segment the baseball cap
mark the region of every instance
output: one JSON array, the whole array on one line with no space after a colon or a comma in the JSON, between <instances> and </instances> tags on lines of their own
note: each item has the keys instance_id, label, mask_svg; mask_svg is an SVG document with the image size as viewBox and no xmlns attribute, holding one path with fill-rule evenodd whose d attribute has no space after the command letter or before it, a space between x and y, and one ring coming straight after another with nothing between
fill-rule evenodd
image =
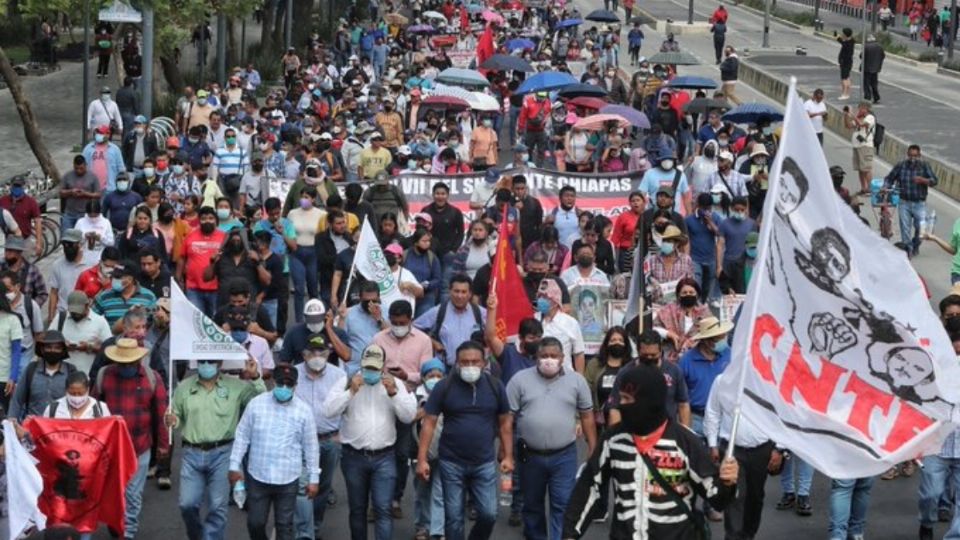
<instances>
[{"instance_id":1,"label":"baseball cap","mask_svg":"<svg viewBox=\"0 0 960 540\"><path fill-rule=\"evenodd\" d=\"M364 349L361 355L360 364L361 368L367 368L379 370L383 369L385 362L385 353L382 347L375 344L371 344Z\"/></svg>"},{"instance_id":2,"label":"baseball cap","mask_svg":"<svg viewBox=\"0 0 960 540\"><path fill-rule=\"evenodd\" d=\"M384 138L383 134L378 131L374 131L370 136L370 140L383 140Z\"/></svg>"},{"instance_id":3,"label":"baseball cap","mask_svg":"<svg viewBox=\"0 0 960 540\"><path fill-rule=\"evenodd\" d=\"M284 363L278 363L275 367L272 373L272 377L277 385L288 386L295 386L297 383L299 375L297 369L292 364Z\"/></svg>"},{"instance_id":4,"label":"baseball cap","mask_svg":"<svg viewBox=\"0 0 960 540\"><path fill-rule=\"evenodd\" d=\"M75 314L83 314L89 303L89 299L84 292L75 290L68 295L67 302L68 312Z\"/></svg>"},{"instance_id":5,"label":"baseball cap","mask_svg":"<svg viewBox=\"0 0 960 540\"><path fill-rule=\"evenodd\" d=\"M326 310L324 303L319 299L309 299L304 308L304 314L305 322L309 324L316 324L323 323Z\"/></svg>"},{"instance_id":6,"label":"baseball cap","mask_svg":"<svg viewBox=\"0 0 960 540\"><path fill-rule=\"evenodd\" d=\"M22 175L16 175L10 180L10 184L16 186L24 186L26 182L25 177Z\"/></svg>"},{"instance_id":7,"label":"baseball cap","mask_svg":"<svg viewBox=\"0 0 960 540\"><path fill-rule=\"evenodd\" d=\"M137 115L134 119L134 123L137 124L146 124L147 122L147 118L143 115Z\"/></svg>"},{"instance_id":8,"label":"baseball cap","mask_svg":"<svg viewBox=\"0 0 960 540\"><path fill-rule=\"evenodd\" d=\"M375 177L374 181L375 185L386 185L389 181L389 177L385 171L380 171Z\"/></svg>"},{"instance_id":9,"label":"baseball cap","mask_svg":"<svg viewBox=\"0 0 960 540\"><path fill-rule=\"evenodd\" d=\"M829 172L831 176L831 177L838 176L845 176L845 171L842 166L836 165L835 165L830 167Z\"/></svg>"},{"instance_id":10,"label":"baseball cap","mask_svg":"<svg viewBox=\"0 0 960 540\"><path fill-rule=\"evenodd\" d=\"M412 154L411 148L407 145L402 145L398 147L397 152L399 154L408 156Z\"/></svg>"},{"instance_id":11,"label":"baseball cap","mask_svg":"<svg viewBox=\"0 0 960 540\"><path fill-rule=\"evenodd\" d=\"M96 128L96 133L108 135L111 133L111 128L108 124L104 124L99 126Z\"/></svg>"},{"instance_id":12,"label":"baseball cap","mask_svg":"<svg viewBox=\"0 0 960 540\"><path fill-rule=\"evenodd\" d=\"M734 161L734 156L731 152L727 151L723 151L718 154L718 159L728 161Z\"/></svg>"},{"instance_id":13,"label":"baseball cap","mask_svg":"<svg viewBox=\"0 0 960 540\"><path fill-rule=\"evenodd\" d=\"M305 350L320 351L325 351L329 349L329 347L326 339L322 333L309 334L306 341Z\"/></svg>"},{"instance_id":14,"label":"baseball cap","mask_svg":"<svg viewBox=\"0 0 960 540\"><path fill-rule=\"evenodd\" d=\"M205 99L209 96L208 95L207 91L201 89L196 92L196 97L199 99Z\"/></svg>"},{"instance_id":15,"label":"baseball cap","mask_svg":"<svg viewBox=\"0 0 960 540\"><path fill-rule=\"evenodd\" d=\"M80 230L73 228L64 231L61 240L63 242L78 243L83 240L82 234Z\"/></svg>"},{"instance_id":16,"label":"baseball cap","mask_svg":"<svg viewBox=\"0 0 960 540\"><path fill-rule=\"evenodd\" d=\"M323 132L325 133L320 134L319 139L329 141L333 139L332 135L328 132Z\"/></svg>"},{"instance_id":17,"label":"baseball cap","mask_svg":"<svg viewBox=\"0 0 960 540\"><path fill-rule=\"evenodd\" d=\"M8 236L6 239L4 249L7 251L24 251L25 245L23 239L19 237L13 236Z\"/></svg>"},{"instance_id":18,"label":"baseball cap","mask_svg":"<svg viewBox=\"0 0 960 540\"><path fill-rule=\"evenodd\" d=\"M403 248L399 244L395 243L391 243L383 250L387 253L391 253L400 256L403 254Z\"/></svg>"},{"instance_id":19,"label":"baseball cap","mask_svg":"<svg viewBox=\"0 0 960 540\"><path fill-rule=\"evenodd\" d=\"M670 197L674 197L674 191L670 185L662 185L657 189L656 194L664 194Z\"/></svg>"},{"instance_id":20,"label":"baseball cap","mask_svg":"<svg viewBox=\"0 0 960 540\"><path fill-rule=\"evenodd\" d=\"M179 139L175 136L171 136L166 139L165 147L167 148L180 149L180 144Z\"/></svg>"}]
</instances>

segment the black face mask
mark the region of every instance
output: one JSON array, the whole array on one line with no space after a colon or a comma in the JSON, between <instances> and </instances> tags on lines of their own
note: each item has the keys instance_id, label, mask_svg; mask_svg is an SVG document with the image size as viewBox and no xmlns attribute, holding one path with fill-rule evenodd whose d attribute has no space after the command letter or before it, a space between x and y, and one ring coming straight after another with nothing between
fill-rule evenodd
<instances>
[{"instance_id":1,"label":"black face mask","mask_svg":"<svg viewBox=\"0 0 960 540\"><path fill-rule=\"evenodd\" d=\"M5 260L6 263L11 266L16 264L20 258L16 257L6 257Z\"/></svg>"},{"instance_id":2,"label":"black face mask","mask_svg":"<svg viewBox=\"0 0 960 540\"><path fill-rule=\"evenodd\" d=\"M613 345L608 345L607 350L608 355L613 358L622 359L626 357L627 353L627 349L626 345L622 344L611 344Z\"/></svg>"},{"instance_id":3,"label":"black face mask","mask_svg":"<svg viewBox=\"0 0 960 540\"><path fill-rule=\"evenodd\" d=\"M262 172L264 167L265 166L261 163L262 164L254 164L252 167L253 172L258 173Z\"/></svg>"},{"instance_id":4,"label":"black face mask","mask_svg":"<svg viewBox=\"0 0 960 540\"><path fill-rule=\"evenodd\" d=\"M43 350L41 353L42 358L47 365L54 365L62 361L65 356L64 351L60 350Z\"/></svg>"},{"instance_id":5,"label":"black face mask","mask_svg":"<svg viewBox=\"0 0 960 540\"><path fill-rule=\"evenodd\" d=\"M201 223L200 228L201 232L205 235L209 235L213 233L217 225L210 223Z\"/></svg>"},{"instance_id":6,"label":"black face mask","mask_svg":"<svg viewBox=\"0 0 960 540\"><path fill-rule=\"evenodd\" d=\"M682 307L687 308L691 308L697 305L698 300L697 296L679 296L679 303Z\"/></svg>"},{"instance_id":7,"label":"black face mask","mask_svg":"<svg viewBox=\"0 0 960 540\"><path fill-rule=\"evenodd\" d=\"M392 253L385 253L384 256L387 263L390 266L397 264L398 260L397 255L396 255Z\"/></svg>"},{"instance_id":8,"label":"black face mask","mask_svg":"<svg viewBox=\"0 0 960 540\"><path fill-rule=\"evenodd\" d=\"M70 313L70 317L76 322L79 322L84 319L85 315L83 314Z\"/></svg>"},{"instance_id":9,"label":"black face mask","mask_svg":"<svg viewBox=\"0 0 960 540\"><path fill-rule=\"evenodd\" d=\"M64 243L63 248L64 254L66 259L71 261L75 259L79 253L79 245L75 244L68 244Z\"/></svg>"},{"instance_id":10,"label":"black face mask","mask_svg":"<svg viewBox=\"0 0 960 540\"><path fill-rule=\"evenodd\" d=\"M666 401L667 389L663 373L657 367L641 365L627 371L623 377L620 388L631 393L634 397L634 403L626 404L621 403L619 407L622 419L622 424L625 430L636 435L647 435L653 432L667 420Z\"/></svg>"},{"instance_id":11,"label":"black face mask","mask_svg":"<svg viewBox=\"0 0 960 540\"><path fill-rule=\"evenodd\" d=\"M235 255L243 252L243 244L241 240L232 240L228 243L227 248L228 252Z\"/></svg>"},{"instance_id":12,"label":"black face mask","mask_svg":"<svg viewBox=\"0 0 960 540\"><path fill-rule=\"evenodd\" d=\"M540 345L540 341L533 342L523 342L522 346L525 354L533 358L537 353L539 349Z\"/></svg>"},{"instance_id":13,"label":"black face mask","mask_svg":"<svg viewBox=\"0 0 960 540\"><path fill-rule=\"evenodd\" d=\"M582 268L589 268L593 265L594 261L593 257L587 256L581 256L577 258L577 264Z\"/></svg>"},{"instance_id":14,"label":"black face mask","mask_svg":"<svg viewBox=\"0 0 960 540\"><path fill-rule=\"evenodd\" d=\"M531 282L538 283L547 275L541 272L528 272L527 277Z\"/></svg>"}]
</instances>

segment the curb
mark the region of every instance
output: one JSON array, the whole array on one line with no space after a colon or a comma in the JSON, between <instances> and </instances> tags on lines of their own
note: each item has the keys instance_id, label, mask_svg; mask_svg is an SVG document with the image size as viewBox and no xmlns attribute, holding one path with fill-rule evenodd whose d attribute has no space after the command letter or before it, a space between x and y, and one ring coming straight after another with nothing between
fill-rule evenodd
<instances>
[{"instance_id":1,"label":"curb","mask_svg":"<svg viewBox=\"0 0 960 540\"><path fill-rule=\"evenodd\" d=\"M954 78L956 79L960 79L960 72L956 71L957 70L946 69L938 66L936 71L939 74Z\"/></svg>"},{"instance_id":2,"label":"curb","mask_svg":"<svg viewBox=\"0 0 960 540\"><path fill-rule=\"evenodd\" d=\"M749 58L743 58L740 63L739 80L764 95L782 104L786 103L790 83L765 71L760 67L752 63ZM960 200L960 165L947 162L941 159L927 155L924 159L928 162L940 181L934 189L955 200ZM876 157L892 164L902 160L910 143L894 134L888 129ZM824 127L844 138L850 138L852 131L844 126L842 109L833 104L825 102L829 113L824 121ZM808 99L812 92L797 88L799 93L803 99Z\"/></svg>"}]
</instances>

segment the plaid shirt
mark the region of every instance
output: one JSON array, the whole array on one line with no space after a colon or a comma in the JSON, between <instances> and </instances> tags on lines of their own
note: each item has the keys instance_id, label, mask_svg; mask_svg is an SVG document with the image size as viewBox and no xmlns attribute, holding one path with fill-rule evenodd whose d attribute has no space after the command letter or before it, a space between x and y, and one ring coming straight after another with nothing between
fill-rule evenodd
<instances>
[{"instance_id":1,"label":"plaid shirt","mask_svg":"<svg viewBox=\"0 0 960 540\"><path fill-rule=\"evenodd\" d=\"M36 265L28 263L24 258L21 269L16 272L20 275L22 284L22 293L26 296L36 301L39 306L45 304L49 296L43 275ZM0 271L7 271L12 269L8 263L2 262L0 265Z\"/></svg>"},{"instance_id":2,"label":"plaid shirt","mask_svg":"<svg viewBox=\"0 0 960 540\"><path fill-rule=\"evenodd\" d=\"M899 188L901 200L914 202L927 200L928 188L937 185L939 180L927 162L920 160L913 161L903 160L894 167L885 179L884 186L888 188ZM916 184L913 179L917 176L930 180L929 185Z\"/></svg>"},{"instance_id":3,"label":"plaid shirt","mask_svg":"<svg viewBox=\"0 0 960 540\"><path fill-rule=\"evenodd\" d=\"M694 278L694 268L692 259L689 255L682 253L677 253L676 257L672 266L668 272L663 260L663 256L658 253L653 253L648 255L644 262L645 268L644 268L648 281L648 289L651 296L651 300L655 303L659 303L662 298L662 292L660 288L660 284L678 280L685 277Z\"/></svg>"},{"instance_id":4,"label":"plaid shirt","mask_svg":"<svg viewBox=\"0 0 960 540\"><path fill-rule=\"evenodd\" d=\"M270 392L258 396L249 402L237 427L230 460L230 471L242 471L242 458L249 453L247 468L248 473L259 482L274 485L290 484L299 478L305 468L309 474L309 483L317 483L319 479L319 448L315 418L309 406L298 396L286 403L279 403Z\"/></svg>"},{"instance_id":5,"label":"plaid shirt","mask_svg":"<svg viewBox=\"0 0 960 540\"><path fill-rule=\"evenodd\" d=\"M102 369L102 380L95 387L93 393L97 399L104 401L113 415L123 416L138 456L150 450L153 442L153 430L154 424L162 426L162 419L168 405L168 397L161 375L155 372L155 385L152 392L143 364L139 364L139 373L135 378L123 379L119 374L120 364L113 364ZM168 429L157 429L158 441L158 450L169 450Z\"/></svg>"}]
</instances>

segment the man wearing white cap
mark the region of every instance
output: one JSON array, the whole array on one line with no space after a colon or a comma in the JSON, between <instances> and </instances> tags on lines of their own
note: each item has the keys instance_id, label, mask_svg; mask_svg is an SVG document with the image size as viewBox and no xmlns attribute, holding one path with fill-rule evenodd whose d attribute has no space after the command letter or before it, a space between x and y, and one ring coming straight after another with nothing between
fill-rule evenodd
<instances>
[{"instance_id":1,"label":"man wearing white cap","mask_svg":"<svg viewBox=\"0 0 960 540\"><path fill-rule=\"evenodd\" d=\"M719 153L717 164L718 170L709 176L704 187L712 192L714 187L719 185L723 187L722 192L727 194L729 199L736 197L744 197L748 196L746 183L753 180L747 176L740 173L733 168L735 157L730 151L724 150Z\"/></svg>"},{"instance_id":2,"label":"man wearing white cap","mask_svg":"<svg viewBox=\"0 0 960 540\"><path fill-rule=\"evenodd\" d=\"M50 272L48 285L49 289L48 314L48 320L52 320L57 311L65 311L67 307L67 296L73 291L80 274L88 267L83 264L82 241L82 233L76 229L67 229L63 234L62 238L63 256L57 260Z\"/></svg>"},{"instance_id":3,"label":"man wearing white cap","mask_svg":"<svg viewBox=\"0 0 960 540\"><path fill-rule=\"evenodd\" d=\"M51 320L49 328L61 331L66 340L71 362L81 371L89 373L103 342L112 337L111 329L103 316L92 312L90 308L90 299L81 291L72 291L66 298L67 311L58 311Z\"/></svg>"}]
</instances>

